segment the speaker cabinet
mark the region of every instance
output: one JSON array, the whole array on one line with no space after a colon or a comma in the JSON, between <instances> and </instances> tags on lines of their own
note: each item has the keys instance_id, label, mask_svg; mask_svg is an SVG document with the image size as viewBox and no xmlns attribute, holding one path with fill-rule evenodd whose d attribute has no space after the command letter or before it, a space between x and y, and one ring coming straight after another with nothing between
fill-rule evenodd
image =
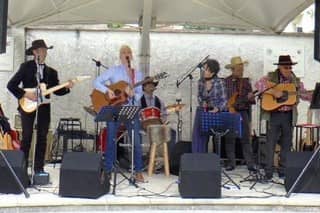
<instances>
[{"instance_id":1,"label":"speaker cabinet","mask_svg":"<svg viewBox=\"0 0 320 213\"><path fill-rule=\"evenodd\" d=\"M69 152L64 154L63 158L62 163L60 174L59 195L63 197L70 197L93 198L97 198L109 192L110 185L109 180L106 175L103 171L102 166L102 160L100 155L96 153L80 152Z\"/></svg>"},{"instance_id":2,"label":"speaker cabinet","mask_svg":"<svg viewBox=\"0 0 320 213\"><path fill-rule=\"evenodd\" d=\"M181 197L186 198L221 198L221 174L220 159L217 154L209 153L190 153L182 155L181 159L180 170L180 175L179 177L180 181L179 186L179 190Z\"/></svg>"},{"instance_id":3,"label":"speaker cabinet","mask_svg":"<svg viewBox=\"0 0 320 213\"><path fill-rule=\"evenodd\" d=\"M8 5L8 0L0 0L0 54L6 52L6 47L7 29L7 23Z\"/></svg>"},{"instance_id":4,"label":"speaker cabinet","mask_svg":"<svg viewBox=\"0 0 320 213\"><path fill-rule=\"evenodd\" d=\"M2 151L21 182L24 187L27 187L28 182L28 178L25 160L24 159L24 155L22 151ZM14 177L10 171L1 154L0 157L0 193L10 193L19 194L23 192L20 190L19 186Z\"/></svg>"},{"instance_id":5,"label":"speaker cabinet","mask_svg":"<svg viewBox=\"0 0 320 213\"><path fill-rule=\"evenodd\" d=\"M320 193L320 157L320 153L318 153L296 186L293 192L298 193L298 192L303 193ZM289 152L287 158L287 167L285 171L285 188L287 192L288 192L312 155L313 152Z\"/></svg>"},{"instance_id":6,"label":"speaker cabinet","mask_svg":"<svg viewBox=\"0 0 320 213\"><path fill-rule=\"evenodd\" d=\"M178 141L174 146L170 154L170 173L174 175L179 175L180 164L181 156L185 153L191 153L192 151L192 145L191 141Z\"/></svg>"}]
</instances>

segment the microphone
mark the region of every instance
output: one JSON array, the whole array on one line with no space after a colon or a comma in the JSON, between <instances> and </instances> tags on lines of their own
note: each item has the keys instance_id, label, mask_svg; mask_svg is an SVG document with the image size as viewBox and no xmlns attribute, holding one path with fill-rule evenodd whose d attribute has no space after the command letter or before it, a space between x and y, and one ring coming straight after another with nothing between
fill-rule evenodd
<instances>
[{"instance_id":1,"label":"microphone","mask_svg":"<svg viewBox=\"0 0 320 213\"><path fill-rule=\"evenodd\" d=\"M101 62L93 58L92 57L92 61L93 61L97 64L95 65L99 67L100 65L101 67Z\"/></svg>"},{"instance_id":2,"label":"microphone","mask_svg":"<svg viewBox=\"0 0 320 213\"><path fill-rule=\"evenodd\" d=\"M196 66L201 69L203 67L210 55L208 55Z\"/></svg>"},{"instance_id":3,"label":"microphone","mask_svg":"<svg viewBox=\"0 0 320 213\"><path fill-rule=\"evenodd\" d=\"M126 59L128 63L128 68L131 69L131 65L129 56L126 56Z\"/></svg>"}]
</instances>

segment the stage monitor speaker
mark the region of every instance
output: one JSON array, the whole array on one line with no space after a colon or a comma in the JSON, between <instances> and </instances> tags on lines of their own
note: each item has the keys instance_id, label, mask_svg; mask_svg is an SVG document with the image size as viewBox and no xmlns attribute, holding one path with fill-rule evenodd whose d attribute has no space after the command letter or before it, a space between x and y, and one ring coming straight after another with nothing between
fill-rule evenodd
<instances>
[{"instance_id":1,"label":"stage monitor speaker","mask_svg":"<svg viewBox=\"0 0 320 213\"><path fill-rule=\"evenodd\" d=\"M0 54L6 52L6 47L7 29L7 23L8 5L8 0L0 0L0 35Z\"/></svg>"},{"instance_id":2,"label":"stage monitor speaker","mask_svg":"<svg viewBox=\"0 0 320 213\"><path fill-rule=\"evenodd\" d=\"M24 187L27 187L28 181L28 177L27 172L26 165L23 152L21 151L2 151L6 157L11 166ZM1 155L0 157L0 193L11 193L18 194L22 193L21 189L20 188L14 177L10 171Z\"/></svg>"},{"instance_id":3,"label":"stage monitor speaker","mask_svg":"<svg viewBox=\"0 0 320 213\"><path fill-rule=\"evenodd\" d=\"M101 155L96 153L82 152L68 152L64 154L61 168L60 173L59 195L63 197L69 197L92 198L97 198L109 192L110 185L109 180L106 175L102 168L102 160Z\"/></svg>"},{"instance_id":4,"label":"stage monitor speaker","mask_svg":"<svg viewBox=\"0 0 320 213\"><path fill-rule=\"evenodd\" d=\"M314 59L320 62L320 0L315 0L315 17L314 34Z\"/></svg>"},{"instance_id":5,"label":"stage monitor speaker","mask_svg":"<svg viewBox=\"0 0 320 213\"><path fill-rule=\"evenodd\" d=\"M302 177L299 182L296 186L293 192L298 193L320 193L320 153L318 153L311 164ZM310 158L313 152L290 152L287 156L287 167L285 171L285 188L287 192L289 191L292 186Z\"/></svg>"},{"instance_id":6,"label":"stage monitor speaker","mask_svg":"<svg viewBox=\"0 0 320 213\"><path fill-rule=\"evenodd\" d=\"M191 153L192 151L192 145L191 141L179 141L174 145L173 149L170 154L170 174L178 176L179 174L180 164L181 156L185 153Z\"/></svg>"},{"instance_id":7,"label":"stage monitor speaker","mask_svg":"<svg viewBox=\"0 0 320 213\"><path fill-rule=\"evenodd\" d=\"M221 198L221 174L220 159L217 154L209 153L189 153L182 155L181 160L180 171L180 175L179 177L180 181L179 186L179 190L181 197L186 198Z\"/></svg>"}]
</instances>

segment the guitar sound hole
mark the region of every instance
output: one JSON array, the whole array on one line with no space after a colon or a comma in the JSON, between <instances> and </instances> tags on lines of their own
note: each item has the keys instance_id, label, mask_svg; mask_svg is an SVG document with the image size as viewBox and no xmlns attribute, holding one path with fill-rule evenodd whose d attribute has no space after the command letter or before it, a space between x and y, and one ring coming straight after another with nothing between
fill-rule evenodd
<instances>
[{"instance_id":1,"label":"guitar sound hole","mask_svg":"<svg viewBox=\"0 0 320 213\"><path fill-rule=\"evenodd\" d=\"M114 93L116 96L120 96L121 94L121 90L115 90Z\"/></svg>"},{"instance_id":2,"label":"guitar sound hole","mask_svg":"<svg viewBox=\"0 0 320 213\"><path fill-rule=\"evenodd\" d=\"M283 91L283 95L281 97L277 98L277 102L279 103L286 102L288 99L288 95L289 97L288 92L289 91Z\"/></svg>"}]
</instances>

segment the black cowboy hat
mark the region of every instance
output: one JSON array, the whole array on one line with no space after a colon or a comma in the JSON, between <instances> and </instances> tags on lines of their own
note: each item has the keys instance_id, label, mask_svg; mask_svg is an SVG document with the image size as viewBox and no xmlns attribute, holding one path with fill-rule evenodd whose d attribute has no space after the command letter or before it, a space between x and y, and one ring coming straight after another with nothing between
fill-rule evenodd
<instances>
[{"instance_id":1,"label":"black cowboy hat","mask_svg":"<svg viewBox=\"0 0 320 213\"><path fill-rule=\"evenodd\" d=\"M33 55L33 52L32 51L36 49L41 48L52 49L53 47L54 46L50 46L48 47L43 39L38 39L40 40L36 40L32 41L32 46L27 49L26 52L27 55Z\"/></svg>"},{"instance_id":2,"label":"black cowboy hat","mask_svg":"<svg viewBox=\"0 0 320 213\"><path fill-rule=\"evenodd\" d=\"M156 88L159 82L155 80L151 80L153 79L149 76L148 76L144 78L144 82L145 80L146 82L142 84L143 89L145 86L145 85L149 84L153 84Z\"/></svg>"},{"instance_id":3,"label":"black cowboy hat","mask_svg":"<svg viewBox=\"0 0 320 213\"><path fill-rule=\"evenodd\" d=\"M280 55L278 61L278 63L274 63L274 65L295 65L298 63L296 62L292 62L290 55Z\"/></svg>"}]
</instances>

